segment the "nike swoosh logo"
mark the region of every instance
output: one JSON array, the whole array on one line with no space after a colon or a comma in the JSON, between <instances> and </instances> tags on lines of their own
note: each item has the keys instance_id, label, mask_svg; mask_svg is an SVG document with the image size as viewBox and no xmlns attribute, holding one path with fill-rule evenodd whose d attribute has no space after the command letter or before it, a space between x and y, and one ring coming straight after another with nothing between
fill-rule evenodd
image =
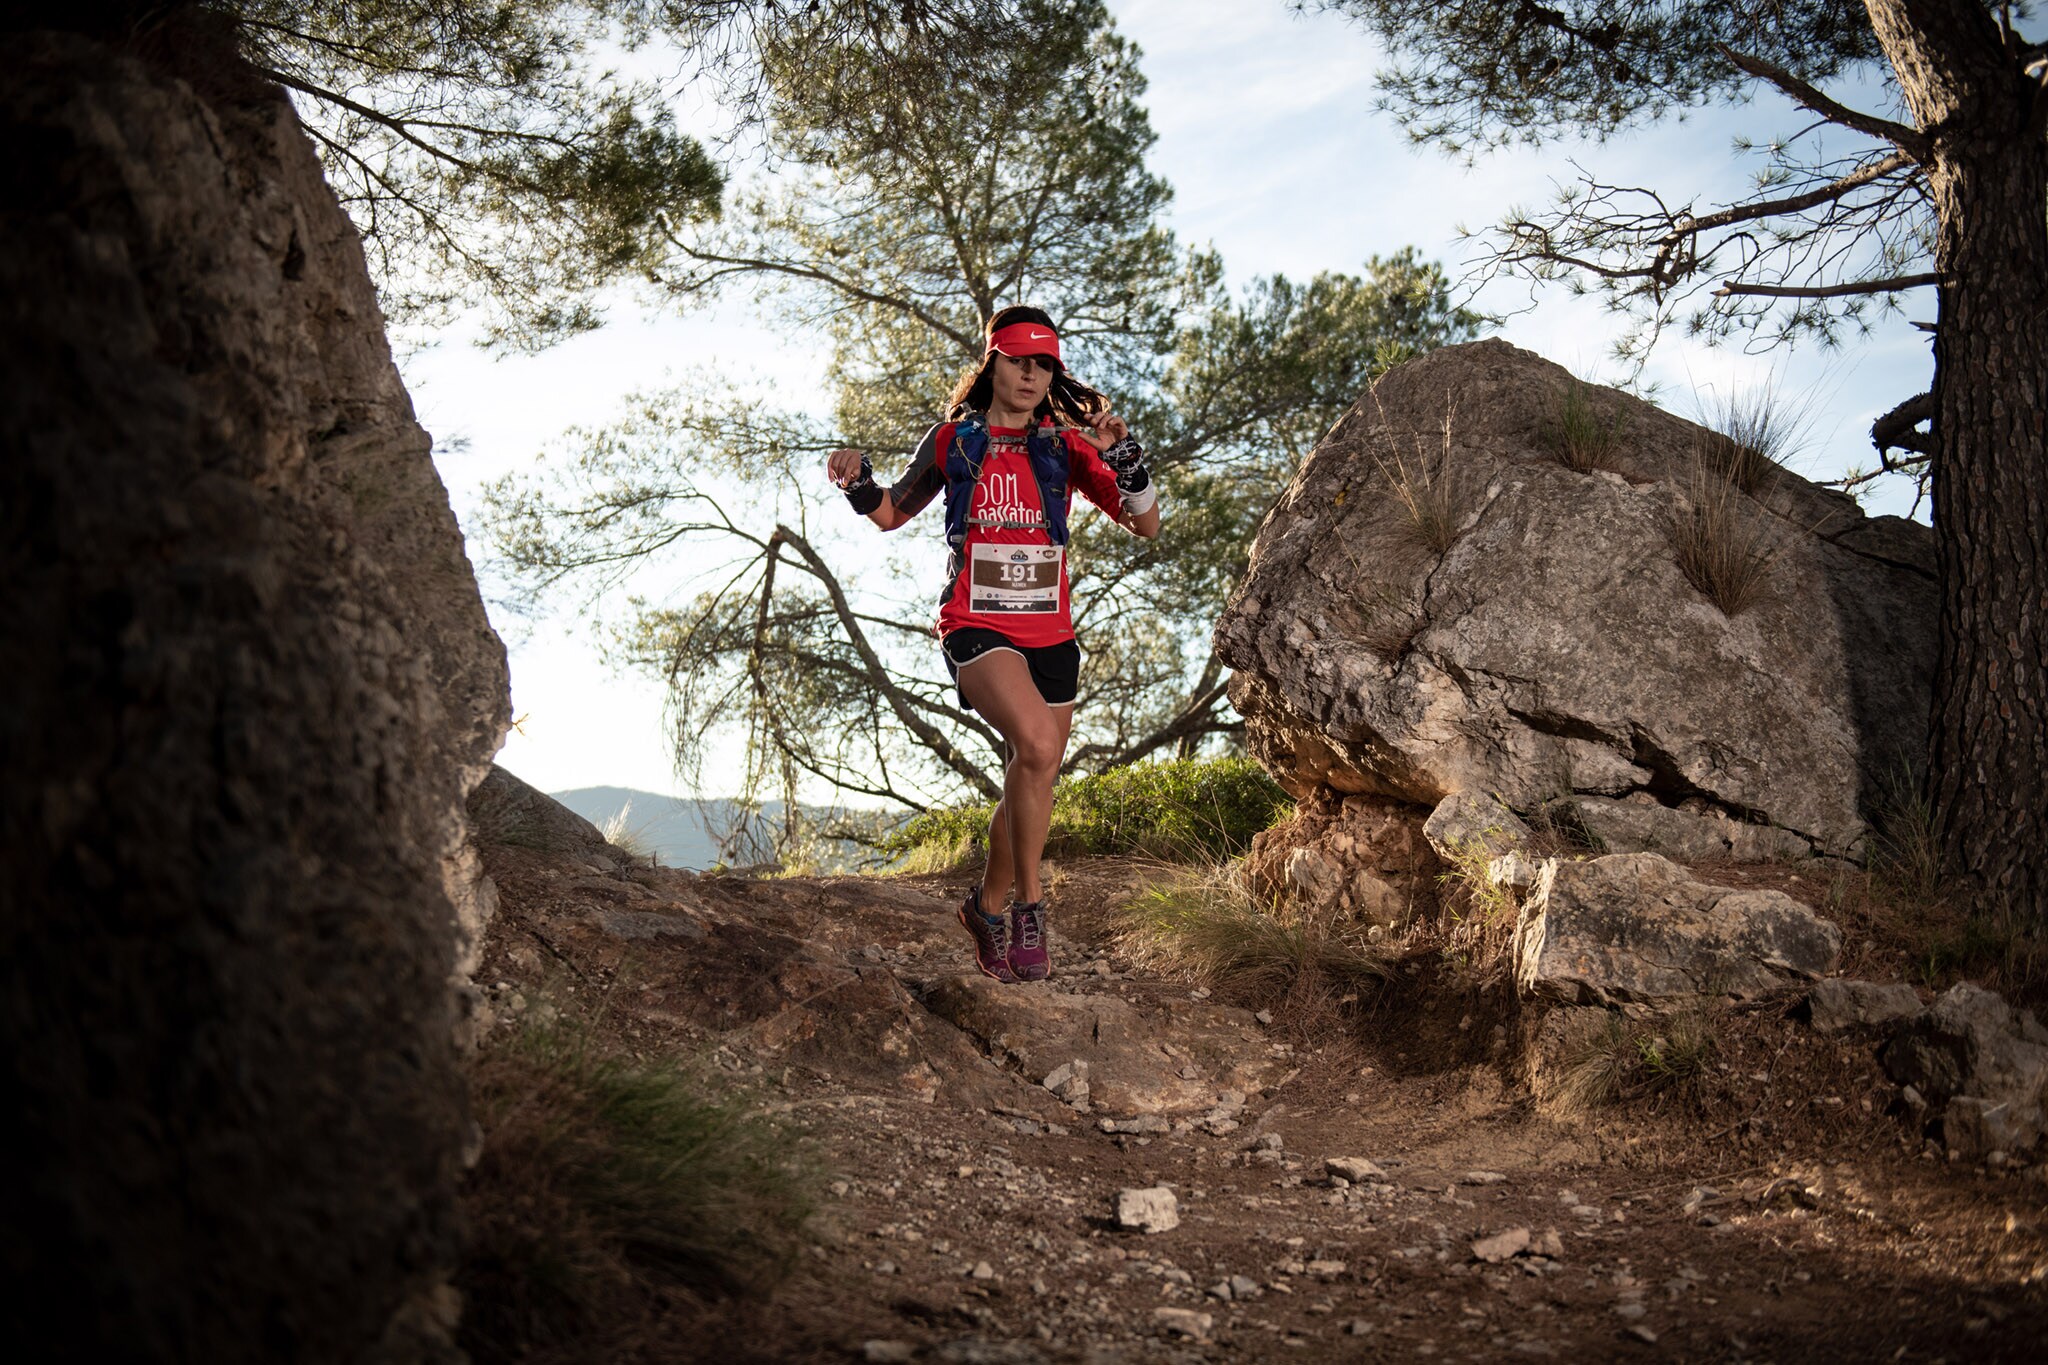
<instances>
[{"instance_id":1,"label":"nike swoosh logo","mask_svg":"<svg viewBox=\"0 0 2048 1365\"><path fill-rule=\"evenodd\" d=\"M1034 332L1028 334L1027 339L1034 340L1047 339L1052 335L1048 333L1038 333Z\"/></svg>"}]
</instances>

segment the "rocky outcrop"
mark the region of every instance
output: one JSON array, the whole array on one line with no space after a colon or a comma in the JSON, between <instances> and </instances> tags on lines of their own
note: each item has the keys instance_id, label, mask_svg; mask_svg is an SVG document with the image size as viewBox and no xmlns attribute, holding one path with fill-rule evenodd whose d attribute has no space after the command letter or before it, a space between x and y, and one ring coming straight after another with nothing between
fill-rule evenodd
<instances>
[{"instance_id":1,"label":"rocky outcrop","mask_svg":"<svg viewBox=\"0 0 2048 1365\"><path fill-rule=\"evenodd\" d=\"M1587 808L1609 848L1723 843L1728 857L1776 856L1793 847L1841 854L1859 848L1867 799L1902 757L1917 751L1928 705L1936 605L1929 531L1894 518L1865 518L1852 501L1772 467L1736 507L1763 547L1764 589L1753 605L1726 615L1681 573L1673 540L1713 459L1713 438L1691 424L1621 393L1594 389L1585 400L1617 434L1608 469L1579 472L1553 456L1545 433L1573 380L1563 369L1497 340L1439 350L1388 373L1315 449L1258 536L1248 571L1215 634L1253 750L1292 792L1373 793L1428 807L1454 792L1491 792L1524 813L1570 798L1651 800L1666 812L1652 820L1612 804ZM1450 543L1419 530L1397 487L1438 505Z\"/></svg>"},{"instance_id":2,"label":"rocky outcrop","mask_svg":"<svg viewBox=\"0 0 2048 1365\"><path fill-rule=\"evenodd\" d=\"M205 92L78 36L10 35L0 107L9 164L0 209L1 381L10 418L0 468L9 586L0 603L11 651L0 709L6 755L5 1105L15 1130L6 1206L10 1346L34 1359L452 1360L454 1183L473 1135L459 1063L460 979L489 906L462 812L509 718L504 655L486 620L456 526L389 354L359 247L286 103L202 35L153 50L204 75Z\"/></svg>"},{"instance_id":3,"label":"rocky outcrop","mask_svg":"<svg viewBox=\"0 0 2048 1365\"><path fill-rule=\"evenodd\" d=\"M583 858L602 858L616 866L598 868L609 872L635 861L631 855L612 846L594 823L494 763L468 798L468 812L480 841L576 855Z\"/></svg>"},{"instance_id":4,"label":"rocky outcrop","mask_svg":"<svg viewBox=\"0 0 2048 1365\"><path fill-rule=\"evenodd\" d=\"M1913 987L1902 982L1877 982L1832 978L1817 982L1808 997L1809 1021L1818 1032L1836 1032L1853 1029L1875 1029L1920 1016L1925 1009Z\"/></svg>"},{"instance_id":5,"label":"rocky outcrop","mask_svg":"<svg viewBox=\"0 0 2048 1365\"><path fill-rule=\"evenodd\" d=\"M1213 1107L1224 1092L1257 1090L1275 1070L1272 1056L1259 1042L1252 1015L1245 1010L1182 1001L1163 1003L1160 1012L1144 1012L1114 996L1007 987L980 976L952 976L934 982L922 997L929 1010L977 1039L990 1054L1043 1085L1061 1067L1071 1068L1053 1088L1084 1097L1085 1106L1113 1115L1189 1113ZM1085 1078L1085 1090L1076 1091L1071 1083L1076 1073Z\"/></svg>"},{"instance_id":6,"label":"rocky outcrop","mask_svg":"<svg viewBox=\"0 0 2048 1365\"><path fill-rule=\"evenodd\" d=\"M1796 901L1776 891L1739 890L1695 881L1679 866L1651 853L1613 855L1584 861L1547 861L1521 908L1514 947L1518 986L1533 995L1569 1005L1662 1006L1700 997L1759 998L1829 971L1840 954L1841 932Z\"/></svg>"},{"instance_id":7,"label":"rocky outcrop","mask_svg":"<svg viewBox=\"0 0 2048 1365\"><path fill-rule=\"evenodd\" d=\"M1881 1058L1889 1075L1908 1089L1908 1099L1932 1120L1948 1149L1967 1159L1981 1159L1994 1153L2017 1154L2033 1148L2048 1131L2048 1032L2031 1012L2014 1007L1994 993L1964 982L1952 987L1887 1043Z\"/></svg>"},{"instance_id":8,"label":"rocky outcrop","mask_svg":"<svg viewBox=\"0 0 2048 1365\"><path fill-rule=\"evenodd\" d=\"M1247 889L1261 901L1280 899L1305 907L1311 914L1355 917L1383 927L1395 927L1437 903L1437 888L1444 866L1424 834L1421 812L1399 801L1364 795L1338 796L1325 790L1310 794L1290 820L1256 835L1238 873Z\"/></svg>"}]
</instances>

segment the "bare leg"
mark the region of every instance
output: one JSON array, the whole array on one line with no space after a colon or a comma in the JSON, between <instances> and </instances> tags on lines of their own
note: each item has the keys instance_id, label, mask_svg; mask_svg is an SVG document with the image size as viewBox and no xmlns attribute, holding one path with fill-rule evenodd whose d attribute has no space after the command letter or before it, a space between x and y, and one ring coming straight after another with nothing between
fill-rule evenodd
<instances>
[{"instance_id":1,"label":"bare leg","mask_svg":"<svg viewBox=\"0 0 2048 1365\"><path fill-rule=\"evenodd\" d=\"M986 912L995 913L1013 896L1020 902L1042 899L1039 868L1050 820L1053 787L1071 727L1072 707L1049 707L1039 695L1022 657L1001 649L984 655L960 670L960 687L971 704L1004 736L1009 751L1002 797L991 820L988 863L982 887L982 906Z\"/></svg>"}]
</instances>

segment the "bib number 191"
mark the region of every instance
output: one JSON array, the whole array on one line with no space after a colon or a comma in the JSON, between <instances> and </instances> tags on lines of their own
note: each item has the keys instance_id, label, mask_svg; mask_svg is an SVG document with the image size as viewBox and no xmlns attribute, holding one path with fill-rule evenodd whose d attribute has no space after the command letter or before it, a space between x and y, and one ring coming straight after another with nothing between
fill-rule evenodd
<instances>
[{"instance_id":1,"label":"bib number 191","mask_svg":"<svg viewBox=\"0 0 2048 1365\"><path fill-rule=\"evenodd\" d=\"M1055 546L981 544L970 547L970 612L997 614L1052 612L1058 611L1063 549Z\"/></svg>"}]
</instances>

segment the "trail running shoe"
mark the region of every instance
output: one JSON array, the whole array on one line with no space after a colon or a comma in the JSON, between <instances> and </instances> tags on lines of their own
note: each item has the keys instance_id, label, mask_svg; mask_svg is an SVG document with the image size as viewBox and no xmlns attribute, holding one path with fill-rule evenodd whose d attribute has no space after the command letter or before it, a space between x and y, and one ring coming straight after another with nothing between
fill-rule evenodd
<instances>
[{"instance_id":1,"label":"trail running shoe","mask_svg":"<svg viewBox=\"0 0 2048 1365\"><path fill-rule=\"evenodd\" d=\"M1045 937L1043 902L1013 904L1010 911L1010 933L1008 964L1018 981L1045 981L1050 975L1050 959Z\"/></svg>"},{"instance_id":2,"label":"trail running shoe","mask_svg":"<svg viewBox=\"0 0 2048 1365\"><path fill-rule=\"evenodd\" d=\"M960 906L958 918L974 939L976 964L982 973L1001 982L1012 983L1017 979L1010 966L1009 921L1004 915L988 916L981 910L979 887L970 891Z\"/></svg>"}]
</instances>

